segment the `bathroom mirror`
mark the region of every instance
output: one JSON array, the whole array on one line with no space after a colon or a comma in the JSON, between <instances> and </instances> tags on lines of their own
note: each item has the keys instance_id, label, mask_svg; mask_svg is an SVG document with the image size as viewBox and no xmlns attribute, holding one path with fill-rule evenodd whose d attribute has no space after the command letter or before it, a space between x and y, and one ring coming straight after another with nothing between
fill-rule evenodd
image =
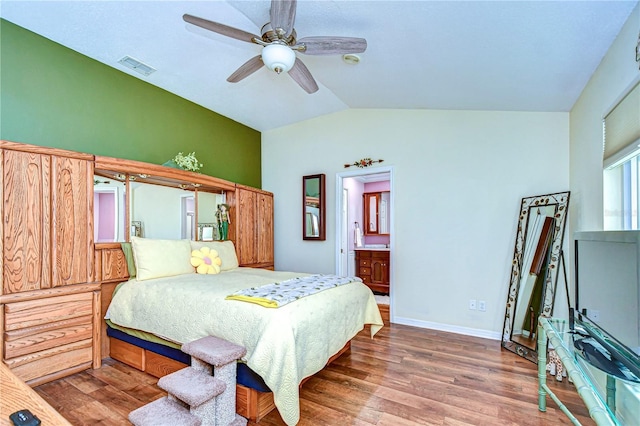
<instances>
[{"instance_id":1,"label":"bathroom mirror","mask_svg":"<svg viewBox=\"0 0 640 426\"><path fill-rule=\"evenodd\" d=\"M325 174L303 176L302 195L303 203L302 210L303 240L313 240L324 241L326 232L325 213Z\"/></svg>"},{"instance_id":2,"label":"bathroom mirror","mask_svg":"<svg viewBox=\"0 0 640 426\"><path fill-rule=\"evenodd\" d=\"M540 315L550 317L553 312L553 306L560 264L562 260L562 247L569 200L569 191L551 194L522 198L520 207L508 293L502 338L503 347L533 362L537 362L537 320Z\"/></svg>"},{"instance_id":3,"label":"bathroom mirror","mask_svg":"<svg viewBox=\"0 0 640 426\"><path fill-rule=\"evenodd\" d=\"M382 191L384 192L363 193L363 204L364 222L365 226L364 231L364 235L389 235L390 223L389 207L390 197L390 191Z\"/></svg>"}]
</instances>

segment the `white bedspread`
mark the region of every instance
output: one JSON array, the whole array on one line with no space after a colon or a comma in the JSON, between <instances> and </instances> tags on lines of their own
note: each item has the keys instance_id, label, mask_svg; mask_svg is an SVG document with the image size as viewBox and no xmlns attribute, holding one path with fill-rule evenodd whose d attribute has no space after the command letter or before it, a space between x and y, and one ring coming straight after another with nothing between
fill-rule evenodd
<instances>
[{"instance_id":1,"label":"white bedspread","mask_svg":"<svg viewBox=\"0 0 640 426\"><path fill-rule=\"evenodd\" d=\"M305 378L321 370L331 356L337 352L367 324L371 324L371 337L384 325L373 294L362 282L355 282L324 291L275 309L266 308L256 304L224 299L227 295L244 288L253 287L306 275L301 273L278 272L249 268L240 268L215 275L191 274L145 281L129 281L122 286L113 298L107 314L110 320L118 325L150 332L181 344L206 336L211 335L245 346L247 350L245 361L250 368L261 376L274 394L274 402L287 425L295 425L299 419L299 383Z\"/></svg>"}]
</instances>

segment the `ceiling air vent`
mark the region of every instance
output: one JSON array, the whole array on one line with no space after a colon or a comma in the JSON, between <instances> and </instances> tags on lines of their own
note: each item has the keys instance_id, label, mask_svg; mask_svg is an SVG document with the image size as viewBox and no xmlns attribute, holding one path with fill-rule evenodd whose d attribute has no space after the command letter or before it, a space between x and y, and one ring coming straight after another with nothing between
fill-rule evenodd
<instances>
[{"instance_id":1,"label":"ceiling air vent","mask_svg":"<svg viewBox=\"0 0 640 426\"><path fill-rule=\"evenodd\" d=\"M125 56L117 62L146 76L151 74L156 71L156 69L133 58L129 56Z\"/></svg>"}]
</instances>

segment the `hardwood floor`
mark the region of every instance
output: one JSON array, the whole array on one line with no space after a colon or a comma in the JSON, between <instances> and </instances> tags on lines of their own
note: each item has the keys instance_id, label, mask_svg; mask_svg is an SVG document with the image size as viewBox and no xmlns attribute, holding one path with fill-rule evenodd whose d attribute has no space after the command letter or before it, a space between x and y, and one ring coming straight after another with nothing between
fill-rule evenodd
<instances>
[{"instance_id":1,"label":"hardwood floor","mask_svg":"<svg viewBox=\"0 0 640 426\"><path fill-rule=\"evenodd\" d=\"M537 406L537 365L500 348L501 342L393 324L383 328L372 341L365 330L352 341L352 349L306 382L301 389L301 425L386 425L393 426L416 425L447 425L451 426L474 425L567 425L572 424L549 397L546 413L539 412ZM90 370L37 387L36 391L74 425L127 425L128 412L166 394L156 385L157 379L109 358L100 369ZM595 425L575 389L566 379L560 382L548 375L549 385L583 425ZM285 425L276 409L257 424L264 426Z\"/></svg>"}]
</instances>

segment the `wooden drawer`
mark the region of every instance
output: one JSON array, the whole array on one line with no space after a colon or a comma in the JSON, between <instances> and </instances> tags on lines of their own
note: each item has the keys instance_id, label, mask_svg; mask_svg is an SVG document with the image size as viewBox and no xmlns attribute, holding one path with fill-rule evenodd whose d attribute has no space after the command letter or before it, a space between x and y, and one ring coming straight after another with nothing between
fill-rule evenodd
<instances>
[{"instance_id":1,"label":"wooden drawer","mask_svg":"<svg viewBox=\"0 0 640 426\"><path fill-rule=\"evenodd\" d=\"M80 341L61 346L33 353L4 361L13 372L17 376L25 382L34 379L84 364L88 369L91 365L93 352L91 339Z\"/></svg>"},{"instance_id":2,"label":"wooden drawer","mask_svg":"<svg viewBox=\"0 0 640 426\"><path fill-rule=\"evenodd\" d=\"M378 259L385 260L389 260L390 256L388 251L372 251L371 254L372 259Z\"/></svg>"},{"instance_id":3,"label":"wooden drawer","mask_svg":"<svg viewBox=\"0 0 640 426\"><path fill-rule=\"evenodd\" d=\"M126 259L124 253L121 248L106 248L95 251L96 266L95 264L96 270L95 272L98 280L103 281L126 280L129 276Z\"/></svg>"},{"instance_id":4,"label":"wooden drawer","mask_svg":"<svg viewBox=\"0 0 640 426\"><path fill-rule=\"evenodd\" d=\"M4 353L7 359L64 345L70 343L92 338L93 327L91 315L66 320L23 329L5 332L4 337L5 350Z\"/></svg>"},{"instance_id":5,"label":"wooden drawer","mask_svg":"<svg viewBox=\"0 0 640 426\"><path fill-rule=\"evenodd\" d=\"M359 276L367 276L371 275L371 268L369 267L360 267L359 270Z\"/></svg>"},{"instance_id":6,"label":"wooden drawer","mask_svg":"<svg viewBox=\"0 0 640 426\"><path fill-rule=\"evenodd\" d=\"M93 293L80 293L75 294L11 303L5 305L5 330L9 331L39 326L60 321L65 321L74 318L88 316L92 316L92 307Z\"/></svg>"},{"instance_id":7,"label":"wooden drawer","mask_svg":"<svg viewBox=\"0 0 640 426\"><path fill-rule=\"evenodd\" d=\"M366 267L371 266L371 260L369 259L360 259L359 264L360 267Z\"/></svg>"},{"instance_id":8,"label":"wooden drawer","mask_svg":"<svg viewBox=\"0 0 640 426\"><path fill-rule=\"evenodd\" d=\"M140 370L144 371L146 362L144 349L114 338L109 338L110 342L110 354L111 358L115 359Z\"/></svg>"},{"instance_id":9,"label":"wooden drawer","mask_svg":"<svg viewBox=\"0 0 640 426\"><path fill-rule=\"evenodd\" d=\"M182 363L162 356L150 351L146 351L145 367L144 371L156 377L160 378L164 376L187 367L188 365Z\"/></svg>"},{"instance_id":10,"label":"wooden drawer","mask_svg":"<svg viewBox=\"0 0 640 426\"><path fill-rule=\"evenodd\" d=\"M275 408L273 396L272 392L264 392L254 391L242 385L236 385L236 401L237 413L242 416L257 422L272 410Z\"/></svg>"},{"instance_id":11,"label":"wooden drawer","mask_svg":"<svg viewBox=\"0 0 640 426\"><path fill-rule=\"evenodd\" d=\"M4 327L3 340L3 359L16 376L27 382L41 383L90 367L94 362L94 337L96 333L95 321L99 318L94 314L95 293L91 291L8 303L3 306Z\"/></svg>"}]
</instances>

